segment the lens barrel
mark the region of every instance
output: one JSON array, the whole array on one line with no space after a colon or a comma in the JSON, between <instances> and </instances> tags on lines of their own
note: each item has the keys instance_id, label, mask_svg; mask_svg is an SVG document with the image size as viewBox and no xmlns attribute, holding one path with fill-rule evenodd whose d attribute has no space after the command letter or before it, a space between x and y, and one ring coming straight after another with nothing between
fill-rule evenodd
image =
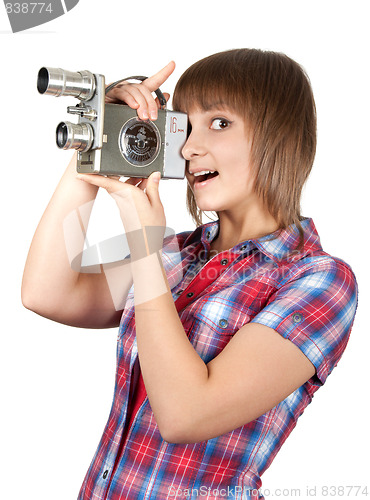
<instances>
[{"instance_id":1,"label":"lens barrel","mask_svg":"<svg viewBox=\"0 0 370 500\"><path fill-rule=\"evenodd\" d=\"M39 70L37 82L37 88L40 94L44 94L58 96L74 96L81 100L89 100L94 96L96 84L94 75L90 71L72 72L57 68L50 68L44 67Z\"/></svg>"},{"instance_id":2,"label":"lens barrel","mask_svg":"<svg viewBox=\"0 0 370 500\"><path fill-rule=\"evenodd\" d=\"M77 124L69 122L62 122L57 126L56 133L56 142L58 147L65 150L72 149L82 152L88 151L90 149L93 142L94 134L92 126L86 123L81 123Z\"/></svg>"}]
</instances>

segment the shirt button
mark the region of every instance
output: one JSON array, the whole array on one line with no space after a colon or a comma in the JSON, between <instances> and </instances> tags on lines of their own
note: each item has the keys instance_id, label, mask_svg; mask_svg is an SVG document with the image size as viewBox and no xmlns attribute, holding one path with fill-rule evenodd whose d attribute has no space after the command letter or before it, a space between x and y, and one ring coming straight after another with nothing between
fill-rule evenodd
<instances>
[{"instance_id":1,"label":"shirt button","mask_svg":"<svg viewBox=\"0 0 370 500\"><path fill-rule=\"evenodd\" d=\"M248 246L244 245L240 247L240 251L242 251L246 249L247 247Z\"/></svg>"},{"instance_id":2,"label":"shirt button","mask_svg":"<svg viewBox=\"0 0 370 500\"><path fill-rule=\"evenodd\" d=\"M226 328L228 325L228 321L225 319L220 319L218 323L219 327L224 328Z\"/></svg>"},{"instance_id":3,"label":"shirt button","mask_svg":"<svg viewBox=\"0 0 370 500\"><path fill-rule=\"evenodd\" d=\"M103 475L103 479L106 479L107 476L109 471L107 470L106 469Z\"/></svg>"},{"instance_id":4,"label":"shirt button","mask_svg":"<svg viewBox=\"0 0 370 500\"><path fill-rule=\"evenodd\" d=\"M229 260L225 258L223 259L222 259L220 263L222 263L220 264L224 266L227 265L228 261Z\"/></svg>"},{"instance_id":5,"label":"shirt button","mask_svg":"<svg viewBox=\"0 0 370 500\"><path fill-rule=\"evenodd\" d=\"M192 296L193 298L194 293L193 292L189 292L188 294L187 292L187 297L191 298Z\"/></svg>"},{"instance_id":6,"label":"shirt button","mask_svg":"<svg viewBox=\"0 0 370 500\"><path fill-rule=\"evenodd\" d=\"M292 318L294 323L300 323L303 319L303 318L302 314L298 313L294 313Z\"/></svg>"},{"instance_id":7,"label":"shirt button","mask_svg":"<svg viewBox=\"0 0 370 500\"><path fill-rule=\"evenodd\" d=\"M209 239L211 234L208 230L206 233L206 238Z\"/></svg>"},{"instance_id":8,"label":"shirt button","mask_svg":"<svg viewBox=\"0 0 370 500\"><path fill-rule=\"evenodd\" d=\"M179 296L183 291L182 289L181 289L176 292Z\"/></svg>"}]
</instances>

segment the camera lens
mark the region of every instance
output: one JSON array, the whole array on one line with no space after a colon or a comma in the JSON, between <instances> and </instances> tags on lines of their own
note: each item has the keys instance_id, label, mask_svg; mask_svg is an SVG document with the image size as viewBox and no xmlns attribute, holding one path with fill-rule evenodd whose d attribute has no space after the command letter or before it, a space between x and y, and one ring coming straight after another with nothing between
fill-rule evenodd
<instances>
[{"instance_id":1,"label":"camera lens","mask_svg":"<svg viewBox=\"0 0 370 500\"><path fill-rule=\"evenodd\" d=\"M58 125L56 133L56 138L57 146L62 149L64 149L66 144L67 144L68 138L68 130L66 124L63 122Z\"/></svg>"},{"instance_id":2,"label":"camera lens","mask_svg":"<svg viewBox=\"0 0 370 500\"><path fill-rule=\"evenodd\" d=\"M95 76L88 71L72 72L57 68L42 67L38 72L37 87L39 93L44 94L58 96L73 96L79 98L77 99L88 101L94 96L96 87Z\"/></svg>"},{"instance_id":3,"label":"camera lens","mask_svg":"<svg viewBox=\"0 0 370 500\"><path fill-rule=\"evenodd\" d=\"M39 93L44 94L48 87L49 83L49 75L48 70L44 67L42 68L41 68L38 74L37 87Z\"/></svg>"},{"instance_id":4,"label":"camera lens","mask_svg":"<svg viewBox=\"0 0 370 500\"><path fill-rule=\"evenodd\" d=\"M91 147L93 141L94 133L91 125L85 123L75 124L68 122L62 122L57 126L56 133L56 142L58 147L65 150L74 149L83 152L88 151Z\"/></svg>"}]
</instances>

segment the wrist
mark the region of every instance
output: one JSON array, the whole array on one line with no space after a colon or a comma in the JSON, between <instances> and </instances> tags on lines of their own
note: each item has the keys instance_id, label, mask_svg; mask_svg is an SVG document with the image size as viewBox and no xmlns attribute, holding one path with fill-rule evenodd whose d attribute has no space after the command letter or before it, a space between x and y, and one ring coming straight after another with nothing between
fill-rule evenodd
<instances>
[{"instance_id":1,"label":"wrist","mask_svg":"<svg viewBox=\"0 0 370 500\"><path fill-rule=\"evenodd\" d=\"M127 232L126 235L127 241L129 245L131 258L132 262L142 259L153 254L157 254L162 249L163 245L164 232L165 228L161 226L143 226L142 228Z\"/></svg>"},{"instance_id":2,"label":"wrist","mask_svg":"<svg viewBox=\"0 0 370 500\"><path fill-rule=\"evenodd\" d=\"M144 257L139 260L132 260L131 265L134 287L134 301L136 306L150 302L153 307L158 306L154 301L169 291L167 280L163 268L160 253L158 252Z\"/></svg>"}]
</instances>

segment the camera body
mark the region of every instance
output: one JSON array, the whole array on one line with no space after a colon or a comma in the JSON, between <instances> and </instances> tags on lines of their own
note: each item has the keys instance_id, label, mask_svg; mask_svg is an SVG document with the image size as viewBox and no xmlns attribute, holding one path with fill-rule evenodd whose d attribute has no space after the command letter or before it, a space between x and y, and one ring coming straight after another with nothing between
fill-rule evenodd
<instances>
[{"instance_id":1,"label":"camera body","mask_svg":"<svg viewBox=\"0 0 370 500\"><path fill-rule=\"evenodd\" d=\"M105 103L105 79L103 75L95 74L85 71L75 73L55 68L40 68L37 86L40 93L57 96L70 95L80 99L80 104L66 108L69 113L78 115L78 123L60 122L56 130L56 141L59 148L78 150L77 172L85 173L147 178L153 171L160 171L162 178L182 179L185 175L185 160L182 156L181 151L187 137L187 114L163 109L158 109L158 117L156 121L138 119L136 111L125 105Z\"/></svg>"}]
</instances>

